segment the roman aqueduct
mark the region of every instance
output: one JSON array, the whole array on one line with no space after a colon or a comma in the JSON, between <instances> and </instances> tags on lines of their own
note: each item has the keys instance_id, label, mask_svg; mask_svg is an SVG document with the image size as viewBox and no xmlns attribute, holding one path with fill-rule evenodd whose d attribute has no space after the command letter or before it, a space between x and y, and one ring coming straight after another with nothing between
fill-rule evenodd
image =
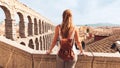
<instances>
[{"instance_id":1,"label":"roman aqueduct","mask_svg":"<svg viewBox=\"0 0 120 68\"><path fill-rule=\"evenodd\" d=\"M55 26L50 20L41 15L25 5L21 3L16 0L1 0L0 2L0 6L3 10L5 14L5 37L12 40L19 41L19 43L20 43L27 46L27 45L32 48L38 50L42 49L40 50L42 50L47 48L51 41L50 41L53 35L54 26ZM18 35L17 35L15 27L16 21L17 23L16 19L16 15L18 15L19 18L18 23L19 21L19 26ZM23 40L21 40L25 38L27 38L27 41ZM41 45L45 45L44 47L42 46L38 46Z\"/></svg>"}]
</instances>

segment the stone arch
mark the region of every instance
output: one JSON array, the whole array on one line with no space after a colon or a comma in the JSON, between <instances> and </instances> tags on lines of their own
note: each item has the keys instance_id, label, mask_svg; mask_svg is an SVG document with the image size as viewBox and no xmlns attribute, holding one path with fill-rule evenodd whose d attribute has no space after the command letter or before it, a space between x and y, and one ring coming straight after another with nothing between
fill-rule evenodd
<instances>
[{"instance_id":1,"label":"stone arch","mask_svg":"<svg viewBox=\"0 0 120 68\"><path fill-rule=\"evenodd\" d=\"M45 50L45 36L43 36L43 50Z\"/></svg>"},{"instance_id":2,"label":"stone arch","mask_svg":"<svg viewBox=\"0 0 120 68\"><path fill-rule=\"evenodd\" d=\"M44 34L46 31L46 22L44 22Z\"/></svg>"},{"instance_id":3,"label":"stone arch","mask_svg":"<svg viewBox=\"0 0 120 68\"><path fill-rule=\"evenodd\" d=\"M12 39L13 41L13 26L12 21L14 20L11 19L11 15L10 11L7 7L3 6L0 5L0 6L3 10L5 14L5 19L6 17L5 22L5 37L9 39Z\"/></svg>"},{"instance_id":4,"label":"stone arch","mask_svg":"<svg viewBox=\"0 0 120 68\"><path fill-rule=\"evenodd\" d=\"M47 28L49 31L49 22Z\"/></svg>"},{"instance_id":5,"label":"stone arch","mask_svg":"<svg viewBox=\"0 0 120 68\"><path fill-rule=\"evenodd\" d=\"M33 25L32 20L30 16L27 16L28 20L28 36L33 36Z\"/></svg>"},{"instance_id":6,"label":"stone arch","mask_svg":"<svg viewBox=\"0 0 120 68\"><path fill-rule=\"evenodd\" d=\"M49 24L49 28L51 31L51 24Z\"/></svg>"},{"instance_id":7,"label":"stone arch","mask_svg":"<svg viewBox=\"0 0 120 68\"><path fill-rule=\"evenodd\" d=\"M52 25L50 25L50 30L52 30Z\"/></svg>"},{"instance_id":8,"label":"stone arch","mask_svg":"<svg viewBox=\"0 0 120 68\"><path fill-rule=\"evenodd\" d=\"M52 32L55 28L52 24L51 27Z\"/></svg>"},{"instance_id":9,"label":"stone arch","mask_svg":"<svg viewBox=\"0 0 120 68\"><path fill-rule=\"evenodd\" d=\"M49 25L47 22L46 27L46 32L48 32L48 26L49 28L48 24Z\"/></svg>"},{"instance_id":10,"label":"stone arch","mask_svg":"<svg viewBox=\"0 0 120 68\"><path fill-rule=\"evenodd\" d=\"M44 39L45 37L44 42L44 47L46 51L47 43L47 39L45 34Z\"/></svg>"},{"instance_id":11,"label":"stone arch","mask_svg":"<svg viewBox=\"0 0 120 68\"><path fill-rule=\"evenodd\" d=\"M50 41L52 41L54 34L55 33L51 33L50 36Z\"/></svg>"},{"instance_id":12,"label":"stone arch","mask_svg":"<svg viewBox=\"0 0 120 68\"><path fill-rule=\"evenodd\" d=\"M48 36L47 38L48 35L45 36L46 40L46 49L47 51L49 41L48 40Z\"/></svg>"},{"instance_id":13,"label":"stone arch","mask_svg":"<svg viewBox=\"0 0 120 68\"><path fill-rule=\"evenodd\" d=\"M49 33L49 44L52 44L51 43L51 35ZM49 47L50 45L47 46Z\"/></svg>"},{"instance_id":14,"label":"stone arch","mask_svg":"<svg viewBox=\"0 0 120 68\"><path fill-rule=\"evenodd\" d=\"M38 27L37 20L38 19L34 18L34 34L37 35L38 35Z\"/></svg>"},{"instance_id":15,"label":"stone arch","mask_svg":"<svg viewBox=\"0 0 120 68\"><path fill-rule=\"evenodd\" d=\"M25 25L24 18L22 14L23 13L18 12L17 13L19 17L19 35L21 38L25 38Z\"/></svg>"},{"instance_id":16,"label":"stone arch","mask_svg":"<svg viewBox=\"0 0 120 68\"><path fill-rule=\"evenodd\" d=\"M24 45L25 47L26 45L24 42L20 42L20 44Z\"/></svg>"},{"instance_id":17,"label":"stone arch","mask_svg":"<svg viewBox=\"0 0 120 68\"><path fill-rule=\"evenodd\" d=\"M49 28L51 31L51 25L50 23Z\"/></svg>"},{"instance_id":18,"label":"stone arch","mask_svg":"<svg viewBox=\"0 0 120 68\"><path fill-rule=\"evenodd\" d=\"M47 41L47 47L46 48L48 49L50 44L49 41L50 43L49 38L49 34L47 35L47 39L48 43Z\"/></svg>"},{"instance_id":19,"label":"stone arch","mask_svg":"<svg viewBox=\"0 0 120 68\"><path fill-rule=\"evenodd\" d=\"M42 46L43 42L42 44L42 38L41 35L39 39L40 43L40 50L43 50Z\"/></svg>"},{"instance_id":20,"label":"stone arch","mask_svg":"<svg viewBox=\"0 0 120 68\"><path fill-rule=\"evenodd\" d=\"M42 24L40 19L39 21L39 34L43 33L42 32L41 30L42 28Z\"/></svg>"},{"instance_id":21,"label":"stone arch","mask_svg":"<svg viewBox=\"0 0 120 68\"><path fill-rule=\"evenodd\" d=\"M46 32L46 22L44 22L44 32Z\"/></svg>"},{"instance_id":22,"label":"stone arch","mask_svg":"<svg viewBox=\"0 0 120 68\"><path fill-rule=\"evenodd\" d=\"M52 39L52 34L48 35L50 36L49 41L53 40Z\"/></svg>"},{"instance_id":23,"label":"stone arch","mask_svg":"<svg viewBox=\"0 0 120 68\"><path fill-rule=\"evenodd\" d=\"M36 48L36 50L39 50L39 42L37 37L35 40Z\"/></svg>"},{"instance_id":24,"label":"stone arch","mask_svg":"<svg viewBox=\"0 0 120 68\"><path fill-rule=\"evenodd\" d=\"M44 33L44 21L42 21L42 33Z\"/></svg>"},{"instance_id":25,"label":"stone arch","mask_svg":"<svg viewBox=\"0 0 120 68\"><path fill-rule=\"evenodd\" d=\"M49 39L49 44L51 44L51 34L47 35L49 36L48 41ZM48 45L48 49L49 47L51 45Z\"/></svg>"},{"instance_id":26,"label":"stone arch","mask_svg":"<svg viewBox=\"0 0 120 68\"><path fill-rule=\"evenodd\" d=\"M48 23L46 23L46 33L48 30Z\"/></svg>"},{"instance_id":27,"label":"stone arch","mask_svg":"<svg viewBox=\"0 0 120 68\"><path fill-rule=\"evenodd\" d=\"M89 33L90 31L90 29L88 27L86 30L86 33Z\"/></svg>"},{"instance_id":28,"label":"stone arch","mask_svg":"<svg viewBox=\"0 0 120 68\"><path fill-rule=\"evenodd\" d=\"M29 42L28 47L32 48L33 50L34 48L34 44L32 39L30 39Z\"/></svg>"}]
</instances>

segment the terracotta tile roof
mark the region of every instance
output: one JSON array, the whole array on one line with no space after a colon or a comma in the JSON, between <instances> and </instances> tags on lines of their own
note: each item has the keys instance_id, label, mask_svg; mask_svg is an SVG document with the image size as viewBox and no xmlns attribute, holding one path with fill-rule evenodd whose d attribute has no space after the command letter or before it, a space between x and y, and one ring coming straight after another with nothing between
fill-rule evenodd
<instances>
[{"instance_id":1,"label":"terracotta tile roof","mask_svg":"<svg viewBox=\"0 0 120 68\"><path fill-rule=\"evenodd\" d=\"M90 52L99 52L108 53L112 53L117 52L113 49L111 49L111 45L117 40L120 40L120 35L118 34L114 35L113 35L103 39L90 44L86 45L85 51Z\"/></svg>"}]
</instances>

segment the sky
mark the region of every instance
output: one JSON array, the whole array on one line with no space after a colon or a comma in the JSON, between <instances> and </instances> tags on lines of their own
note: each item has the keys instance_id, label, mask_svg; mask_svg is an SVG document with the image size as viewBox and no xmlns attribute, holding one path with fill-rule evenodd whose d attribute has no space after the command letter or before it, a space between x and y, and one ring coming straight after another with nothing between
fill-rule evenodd
<instances>
[{"instance_id":1,"label":"sky","mask_svg":"<svg viewBox=\"0 0 120 68\"><path fill-rule=\"evenodd\" d=\"M100 23L108 23L119 24L120 22L120 0L17 0L25 4L29 7L31 8L42 15L49 19L55 24L60 24L62 20L62 14L65 9L71 9L71 10L73 14L73 21L75 25L89 24Z\"/></svg>"}]
</instances>

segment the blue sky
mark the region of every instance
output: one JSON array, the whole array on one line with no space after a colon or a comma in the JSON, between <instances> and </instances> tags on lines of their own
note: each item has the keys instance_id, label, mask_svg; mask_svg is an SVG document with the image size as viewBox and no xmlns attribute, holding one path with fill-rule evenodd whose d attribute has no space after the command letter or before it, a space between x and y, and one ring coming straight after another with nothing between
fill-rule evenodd
<instances>
[{"instance_id":1,"label":"blue sky","mask_svg":"<svg viewBox=\"0 0 120 68\"><path fill-rule=\"evenodd\" d=\"M120 0L17 0L25 4L29 7L38 12L42 15L49 19L55 24L60 24L62 20L62 12L66 9L71 9L73 13L73 21L75 25L87 24L100 23L108 23L119 24L120 22Z\"/></svg>"}]
</instances>

